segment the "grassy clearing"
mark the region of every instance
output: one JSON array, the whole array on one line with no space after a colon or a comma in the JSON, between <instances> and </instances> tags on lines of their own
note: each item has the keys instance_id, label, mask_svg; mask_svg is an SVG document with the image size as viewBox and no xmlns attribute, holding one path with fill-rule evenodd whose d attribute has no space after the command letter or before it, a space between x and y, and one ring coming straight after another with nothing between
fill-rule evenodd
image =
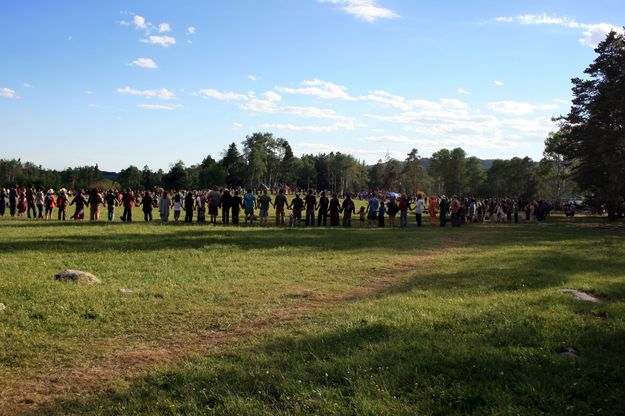
<instances>
[{"instance_id":1,"label":"grassy clearing","mask_svg":"<svg viewBox=\"0 0 625 416\"><path fill-rule=\"evenodd\" d=\"M70 224L62 226L1 221L0 258L4 277L0 282L0 299L8 308L0 317L0 381L3 392L11 392L2 405L21 407L10 400L28 397L28 392L14 393L38 378L48 382L66 369L95 367L112 355L139 350L154 350L229 332L279 310L287 310L309 302L309 292L320 299L351 290L383 276L397 276L396 284L379 292L304 312L299 319L266 325L216 349L197 351L181 360L169 360L137 377L127 378L123 370L110 374L107 391L95 393L90 385L80 386L83 396L70 395L37 411L47 414L491 414L619 414L625 412L623 404L625 371L620 363L625 339L625 266L623 233L599 230L589 221L577 219L575 224L557 223L534 226L474 226L457 229L433 227L403 230L232 228L207 226ZM54 282L53 273L68 267L90 271L103 279L102 286L87 287ZM586 290L608 299L604 304L578 303L556 289L564 287ZM561 359L557 349L573 345L582 355L576 359ZM43 401L46 390L40 386L33 398ZM120 295L118 288L131 288L136 294Z\"/></svg>"}]
</instances>

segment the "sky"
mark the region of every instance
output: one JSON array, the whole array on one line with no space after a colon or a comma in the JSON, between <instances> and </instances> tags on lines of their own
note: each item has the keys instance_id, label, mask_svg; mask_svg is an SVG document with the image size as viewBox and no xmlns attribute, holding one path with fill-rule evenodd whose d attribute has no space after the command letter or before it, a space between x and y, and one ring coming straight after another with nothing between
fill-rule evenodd
<instances>
[{"instance_id":1,"label":"sky","mask_svg":"<svg viewBox=\"0 0 625 416\"><path fill-rule=\"evenodd\" d=\"M84 1L3 0L0 4L0 158L19 158L56 169L97 163L102 170L118 171L131 165L166 169L179 159L188 165L198 164L209 154L218 159L231 142L239 144L252 132L267 132L288 140L296 155L341 151L372 164L388 156L403 160L413 147L425 158L441 148L462 147L468 154L482 158L541 157L545 136L556 128L551 118L568 113L571 97L571 78L579 77L596 56L593 49L611 28L622 31L625 15L622 1L534 0L519 1L323 0L131 0Z\"/></svg>"}]
</instances>

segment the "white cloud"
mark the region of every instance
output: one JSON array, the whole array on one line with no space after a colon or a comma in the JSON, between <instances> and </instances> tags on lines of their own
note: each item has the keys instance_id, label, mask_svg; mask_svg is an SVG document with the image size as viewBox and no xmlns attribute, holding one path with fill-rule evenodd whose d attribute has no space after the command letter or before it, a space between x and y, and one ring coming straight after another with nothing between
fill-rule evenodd
<instances>
[{"instance_id":1,"label":"white cloud","mask_svg":"<svg viewBox=\"0 0 625 416\"><path fill-rule=\"evenodd\" d=\"M188 27L187 28L187 32L185 32L189 35L192 35L196 33L196 28L194 26L190 26Z\"/></svg>"},{"instance_id":2,"label":"white cloud","mask_svg":"<svg viewBox=\"0 0 625 416\"><path fill-rule=\"evenodd\" d=\"M623 29L619 27L606 23L599 23L597 24L591 24L583 26L585 30L582 33L584 37L579 39L579 40L582 45L594 48L602 41L604 40L609 32L614 31L618 33L623 33Z\"/></svg>"},{"instance_id":3,"label":"white cloud","mask_svg":"<svg viewBox=\"0 0 625 416\"><path fill-rule=\"evenodd\" d=\"M333 110L329 109L323 109L315 107L309 107L287 106L279 109L281 113L292 115L294 115L305 118L315 118L336 120L349 121L355 121L351 118L339 115Z\"/></svg>"},{"instance_id":4,"label":"white cloud","mask_svg":"<svg viewBox=\"0 0 625 416\"><path fill-rule=\"evenodd\" d=\"M158 35L151 35L146 39L141 39L141 42L151 44L156 44L160 45L164 47L168 47L176 44L176 39L173 37L165 35L162 36Z\"/></svg>"},{"instance_id":5,"label":"white cloud","mask_svg":"<svg viewBox=\"0 0 625 416\"><path fill-rule=\"evenodd\" d=\"M457 91L457 93L465 95L469 95L472 94L468 91L462 88L459 88L455 91Z\"/></svg>"},{"instance_id":6,"label":"white cloud","mask_svg":"<svg viewBox=\"0 0 625 416\"><path fill-rule=\"evenodd\" d=\"M262 124L259 126L261 129L272 130L287 130L291 131L323 133L333 132L345 130L354 130L355 126L354 123L346 122L341 122L328 125L296 125L288 123L280 123L274 124L268 123Z\"/></svg>"},{"instance_id":7,"label":"white cloud","mask_svg":"<svg viewBox=\"0 0 625 416\"><path fill-rule=\"evenodd\" d=\"M536 105L524 102L508 101L499 101L497 102L491 102L487 104L488 108L497 113L515 115L519 116L520 115L531 114L537 111L546 111L558 109L558 105L552 104L542 104Z\"/></svg>"},{"instance_id":8,"label":"white cloud","mask_svg":"<svg viewBox=\"0 0 625 416\"><path fill-rule=\"evenodd\" d=\"M278 94L272 91L268 91L263 94L263 95L266 99L272 102L277 102L282 100L282 97Z\"/></svg>"},{"instance_id":9,"label":"white cloud","mask_svg":"<svg viewBox=\"0 0 625 416\"><path fill-rule=\"evenodd\" d=\"M94 93L90 90L86 90L85 93L87 95L91 95Z\"/></svg>"},{"instance_id":10,"label":"white cloud","mask_svg":"<svg viewBox=\"0 0 625 416\"><path fill-rule=\"evenodd\" d=\"M243 124L234 122L232 125L232 130L237 131L239 131L243 129Z\"/></svg>"},{"instance_id":11,"label":"white cloud","mask_svg":"<svg viewBox=\"0 0 625 416\"><path fill-rule=\"evenodd\" d=\"M158 31L161 33L165 32L169 32L172 30L170 24L168 23L160 23L158 27Z\"/></svg>"},{"instance_id":12,"label":"white cloud","mask_svg":"<svg viewBox=\"0 0 625 416\"><path fill-rule=\"evenodd\" d=\"M133 23L134 23L136 29L145 29L147 28L147 24L145 18L141 16L137 15L135 15L133 19Z\"/></svg>"},{"instance_id":13,"label":"white cloud","mask_svg":"<svg viewBox=\"0 0 625 416\"><path fill-rule=\"evenodd\" d=\"M139 58L135 60L129 65L133 66L137 66L143 68L154 69L158 68L158 66L155 61L150 58Z\"/></svg>"},{"instance_id":14,"label":"white cloud","mask_svg":"<svg viewBox=\"0 0 625 416\"><path fill-rule=\"evenodd\" d=\"M248 75L247 78L251 81L257 81L257 77L253 75Z\"/></svg>"},{"instance_id":15,"label":"white cloud","mask_svg":"<svg viewBox=\"0 0 625 416\"><path fill-rule=\"evenodd\" d=\"M34 88L33 85L29 84L31 83L25 82L23 83L23 87L28 88Z\"/></svg>"},{"instance_id":16,"label":"white cloud","mask_svg":"<svg viewBox=\"0 0 625 416\"><path fill-rule=\"evenodd\" d=\"M325 99L356 100L348 94L346 87L329 82L323 81L315 78L315 79L302 82L303 88L290 88L280 87L276 88L278 91L290 94L296 94L314 96Z\"/></svg>"},{"instance_id":17,"label":"white cloud","mask_svg":"<svg viewBox=\"0 0 625 416\"><path fill-rule=\"evenodd\" d=\"M168 105L148 104L138 104L137 107L142 109L155 110L159 110L172 111L181 106L177 104L175 105Z\"/></svg>"},{"instance_id":18,"label":"white cloud","mask_svg":"<svg viewBox=\"0 0 625 416\"><path fill-rule=\"evenodd\" d=\"M403 97L394 95L387 92L383 90L377 90L367 95L358 97L358 99L362 101L366 101L375 103L380 104L385 107L390 107L395 108L406 111L412 108L413 104Z\"/></svg>"},{"instance_id":19,"label":"white cloud","mask_svg":"<svg viewBox=\"0 0 625 416\"><path fill-rule=\"evenodd\" d=\"M493 80L494 85L499 87L504 86L504 82L499 80L495 80L494 82Z\"/></svg>"},{"instance_id":20,"label":"white cloud","mask_svg":"<svg viewBox=\"0 0 625 416\"><path fill-rule=\"evenodd\" d=\"M3 97L13 99L18 99L20 98L16 93L15 91L9 88L0 88L0 97Z\"/></svg>"},{"instance_id":21,"label":"white cloud","mask_svg":"<svg viewBox=\"0 0 625 416\"><path fill-rule=\"evenodd\" d=\"M203 89L199 91L199 95L205 98L213 98L219 100L225 101L238 100L248 100L248 97L242 94L231 92L222 92L215 89Z\"/></svg>"},{"instance_id":22,"label":"white cloud","mask_svg":"<svg viewBox=\"0 0 625 416\"><path fill-rule=\"evenodd\" d=\"M391 19L400 17L397 13L387 8L378 5L378 0L318 0L322 3L329 3L339 5L343 11L361 20L368 22L374 22L379 19Z\"/></svg>"},{"instance_id":23,"label":"white cloud","mask_svg":"<svg viewBox=\"0 0 625 416\"><path fill-rule=\"evenodd\" d=\"M506 23L518 23L524 25L555 25L570 29L582 30L583 37L578 40L583 45L594 48L602 41L603 41L608 33L613 30L618 33L622 33L622 28L605 22L597 23L581 23L572 18L566 17L550 16L546 14L536 15L527 14L514 17L498 17L494 21Z\"/></svg>"},{"instance_id":24,"label":"white cloud","mask_svg":"<svg viewBox=\"0 0 625 416\"><path fill-rule=\"evenodd\" d=\"M175 98L175 94L172 92L164 88L159 90L137 90L127 86L123 88L118 88L117 91L120 94L133 95L142 96L148 98L158 98L162 100L169 100Z\"/></svg>"}]
</instances>

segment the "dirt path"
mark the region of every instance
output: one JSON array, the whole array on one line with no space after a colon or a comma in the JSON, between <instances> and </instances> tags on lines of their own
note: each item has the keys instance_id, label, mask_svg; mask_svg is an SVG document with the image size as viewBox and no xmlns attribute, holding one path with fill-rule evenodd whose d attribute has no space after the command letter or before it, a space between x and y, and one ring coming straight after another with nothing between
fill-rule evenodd
<instances>
[{"instance_id":1,"label":"dirt path","mask_svg":"<svg viewBox=\"0 0 625 416\"><path fill-rule=\"evenodd\" d=\"M431 262L463 243L457 239L442 250L420 252L393 266L393 272L341 293L335 294L325 294L314 291L306 291L290 295L296 300L286 307L282 307L228 330L199 333L176 334L176 338L123 345L108 356L96 362L62 368L56 373L37 374L30 377L26 375L19 383L4 387L0 379L0 415L37 414L37 409L61 398L71 398L82 393L92 393L106 387L108 383L120 378L129 379L140 376L141 372L159 365L176 362L191 354L211 351L251 337L266 329L277 327L286 323L291 323L322 308L327 308L341 303L378 295L414 276L414 270Z\"/></svg>"}]
</instances>

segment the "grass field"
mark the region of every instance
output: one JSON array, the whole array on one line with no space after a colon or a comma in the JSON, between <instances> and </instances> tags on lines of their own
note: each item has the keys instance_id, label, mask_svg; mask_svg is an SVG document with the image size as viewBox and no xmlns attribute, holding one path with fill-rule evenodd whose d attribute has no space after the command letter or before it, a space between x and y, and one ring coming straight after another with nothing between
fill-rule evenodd
<instances>
[{"instance_id":1,"label":"grass field","mask_svg":"<svg viewBox=\"0 0 625 416\"><path fill-rule=\"evenodd\" d=\"M278 414L438 414L625 414L625 368L622 363L625 338L625 235L622 222L612 229L601 228L602 220L579 218L570 221L555 216L551 223L536 225L478 225L458 229L424 226L401 229L232 227L202 225L74 223L0 220L0 302L7 306L0 314L0 414L194 415L199 414L261 415ZM69 268L89 271L102 279L102 285L86 286L54 281L55 272ZM577 302L558 288L581 289L605 299L601 304ZM573 346L581 355L576 358L560 358L558 350Z\"/></svg>"}]
</instances>

